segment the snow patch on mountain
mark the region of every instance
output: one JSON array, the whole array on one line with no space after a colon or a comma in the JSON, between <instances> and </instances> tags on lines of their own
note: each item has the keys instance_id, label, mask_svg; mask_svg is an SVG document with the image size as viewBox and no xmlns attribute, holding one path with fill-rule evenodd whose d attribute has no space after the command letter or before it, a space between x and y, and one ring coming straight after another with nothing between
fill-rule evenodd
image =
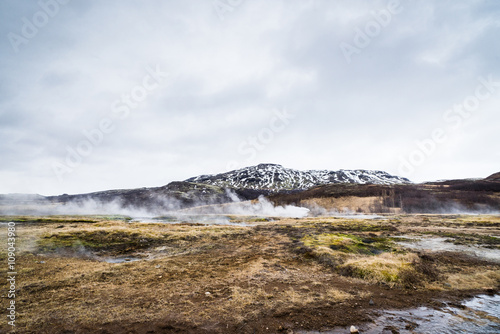
<instances>
[{"instance_id":1,"label":"snow patch on mountain","mask_svg":"<svg viewBox=\"0 0 500 334\"><path fill-rule=\"evenodd\" d=\"M202 175L185 180L188 182L192 182L208 184L217 186L238 189L254 189L274 191L289 190L304 190L315 186L327 184L338 183L375 184L383 184L385 185L411 183L408 179L391 175L383 171L361 170L340 170L336 171L320 170L314 170L302 171L286 168L277 164L259 164L259 165L240 169L224 173L212 175Z\"/></svg>"}]
</instances>

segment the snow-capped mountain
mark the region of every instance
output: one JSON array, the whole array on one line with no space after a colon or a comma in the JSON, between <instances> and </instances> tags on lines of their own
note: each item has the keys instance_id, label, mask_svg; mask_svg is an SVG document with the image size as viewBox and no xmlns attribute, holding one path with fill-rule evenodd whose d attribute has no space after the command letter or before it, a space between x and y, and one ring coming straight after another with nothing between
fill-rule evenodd
<instances>
[{"instance_id":1,"label":"snow-capped mountain","mask_svg":"<svg viewBox=\"0 0 500 334\"><path fill-rule=\"evenodd\" d=\"M277 164L259 164L259 165L240 169L224 173L213 175L203 175L187 179L186 182L191 182L208 184L223 187L238 189L254 189L274 191L291 190L303 190L308 189L314 186L336 183L379 184L398 184L411 183L408 179L391 175L382 171L358 170L341 170L337 171L319 170L314 170L302 171L286 168Z\"/></svg>"}]
</instances>

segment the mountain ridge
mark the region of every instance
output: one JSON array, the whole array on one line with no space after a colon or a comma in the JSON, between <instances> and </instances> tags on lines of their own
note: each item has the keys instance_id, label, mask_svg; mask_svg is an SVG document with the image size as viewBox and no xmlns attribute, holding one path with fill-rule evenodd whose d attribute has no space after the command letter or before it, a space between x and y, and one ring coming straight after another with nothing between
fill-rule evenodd
<instances>
[{"instance_id":1,"label":"mountain ridge","mask_svg":"<svg viewBox=\"0 0 500 334\"><path fill-rule=\"evenodd\" d=\"M299 190L305 190L315 186L339 183L372 184L382 184L386 185L397 184L410 184L412 182L406 178L395 176L383 171L356 169L358 170L345 170L343 169L335 171L325 170L310 170L302 171L284 167L278 164L265 163L223 173L208 175L202 175L186 179L185 182L191 182L207 184L236 189L252 189L267 190L273 192Z\"/></svg>"},{"instance_id":2,"label":"mountain ridge","mask_svg":"<svg viewBox=\"0 0 500 334\"><path fill-rule=\"evenodd\" d=\"M385 172L360 170L320 171L298 171L274 164L261 164L242 169L214 175L202 175L182 181L175 181L159 187L105 190L84 194L49 196L26 194L0 194L0 214L58 213L73 212L74 208L84 207L75 212L82 212L90 208L96 212L109 205L114 210L118 207L124 209L143 209L156 214L204 205L216 205L238 201L253 200L265 195L274 205L286 205L290 204L307 207L313 210L319 206L328 209L340 211L347 207L351 211L368 213L379 212L441 213L465 210L469 212L500 212L500 173L493 174L483 179L462 179L414 184L407 179L391 175Z\"/></svg>"}]
</instances>

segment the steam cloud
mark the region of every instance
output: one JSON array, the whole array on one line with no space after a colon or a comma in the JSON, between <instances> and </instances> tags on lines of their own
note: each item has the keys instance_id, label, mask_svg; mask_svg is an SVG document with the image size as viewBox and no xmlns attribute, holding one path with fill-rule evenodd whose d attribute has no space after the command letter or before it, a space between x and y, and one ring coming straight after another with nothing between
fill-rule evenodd
<instances>
[{"instance_id":1,"label":"steam cloud","mask_svg":"<svg viewBox=\"0 0 500 334\"><path fill-rule=\"evenodd\" d=\"M189 208L185 209L177 198L154 196L151 200L152 205L144 206L125 205L122 200L104 201L90 198L75 200L63 203L53 203L46 201L29 201L12 203L0 205L0 214L9 215L121 215L136 218L150 218L167 215L182 218L187 215L197 214L202 215L210 214L276 217L288 217L299 218L308 215L309 209L292 205L276 206L262 195L256 201L243 201L232 191L226 189L226 194L233 202L222 204L213 204L200 201Z\"/></svg>"},{"instance_id":2,"label":"steam cloud","mask_svg":"<svg viewBox=\"0 0 500 334\"><path fill-rule=\"evenodd\" d=\"M135 205L120 199L106 201L93 198L82 198L64 202L51 202L41 196L27 195L16 195L7 199L0 196L0 214L5 215L121 215L136 218L151 218L161 216L170 216L177 217L181 220L187 216L200 215L198 221L203 222L203 215L230 215L301 218L307 216L320 217L318 216L341 217L374 218L373 212L366 212L362 214L356 213L346 208L342 210L325 208L315 203L310 203L305 207L290 205L276 206L264 196L260 196L257 200L249 201L242 201L237 194L230 190L226 190L226 197L233 202L222 204L215 204L211 202L198 201L190 204L188 208L178 199L168 196L155 195L150 197L147 201L139 205ZM439 207L430 209L425 213L448 214L485 214L496 215L500 214L498 208L493 208L486 205L477 205L471 209L457 203L450 201ZM193 216L190 221L196 222Z\"/></svg>"}]
</instances>

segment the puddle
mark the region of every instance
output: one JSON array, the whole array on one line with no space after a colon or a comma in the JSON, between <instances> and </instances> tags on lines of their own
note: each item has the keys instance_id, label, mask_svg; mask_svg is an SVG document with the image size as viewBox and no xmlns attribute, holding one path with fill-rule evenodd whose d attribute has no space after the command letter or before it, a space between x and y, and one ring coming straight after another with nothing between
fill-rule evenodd
<instances>
[{"instance_id":1,"label":"puddle","mask_svg":"<svg viewBox=\"0 0 500 334\"><path fill-rule=\"evenodd\" d=\"M142 258L132 257L116 257L112 258L101 258L102 261L110 263L119 263L132 262L136 261L143 260Z\"/></svg>"},{"instance_id":2,"label":"puddle","mask_svg":"<svg viewBox=\"0 0 500 334\"><path fill-rule=\"evenodd\" d=\"M436 237L419 237L407 236L415 241L395 241L400 245L404 247L416 250L439 251L446 251L459 252L474 256L480 257L495 262L500 263L500 250L468 245L456 245L450 242L445 242L450 238Z\"/></svg>"},{"instance_id":3,"label":"puddle","mask_svg":"<svg viewBox=\"0 0 500 334\"><path fill-rule=\"evenodd\" d=\"M158 217L159 218L151 217L135 217L129 222L133 223L137 222L142 223L161 223L176 224L183 223L179 220L175 219Z\"/></svg>"},{"instance_id":4,"label":"puddle","mask_svg":"<svg viewBox=\"0 0 500 334\"><path fill-rule=\"evenodd\" d=\"M332 217L338 218L351 219L381 219L386 220L387 218L382 216L374 215L353 214L347 214L343 215L341 214L339 215L333 215Z\"/></svg>"},{"instance_id":5,"label":"puddle","mask_svg":"<svg viewBox=\"0 0 500 334\"><path fill-rule=\"evenodd\" d=\"M136 217L131 220L131 222L152 223L175 224L193 224L216 225L246 226L251 226L250 224L242 222L235 222L230 220L226 216L216 215L202 215L196 216L191 215L183 217L182 216L176 217Z\"/></svg>"},{"instance_id":6,"label":"puddle","mask_svg":"<svg viewBox=\"0 0 500 334\"><path fill-rule=\"evenodd\" d=\"M312 215L312 217L331 217L335 218L352 219L359 219L376 220L374 219L381 220L388 220L388 218L383 216L370 214L365 214L337 213L326 213L328 214L315 215L317 216Z\"/></svg>"},{"instance_id":7,"label":"puddle","mask_svg":"<svg viewBox=\"0 0 500 334\"><path fill-rule=\"evenodd\" d=\"M398 311L381 311L381 315L373 317L373 323L355 325L361 334L388 334L397 333L404 334L408 333L415 334L455 334L459 333L478 334L487 334L500 333L500 295L491 296L481 295L463 303L461 307L446 306L439 310L422 307L414 309ZM348 327L343 327L325 331L297 331L301 334L345 334L350 332Z\"/></svg>"}]
</instances>

